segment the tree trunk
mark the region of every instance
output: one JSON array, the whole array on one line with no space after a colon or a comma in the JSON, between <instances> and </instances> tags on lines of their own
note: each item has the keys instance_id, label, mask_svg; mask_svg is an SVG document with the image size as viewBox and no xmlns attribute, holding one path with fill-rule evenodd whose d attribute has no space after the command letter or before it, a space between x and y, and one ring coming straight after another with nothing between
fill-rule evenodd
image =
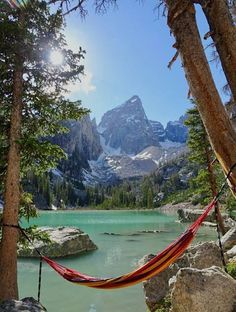
<instances>
[{"instance_id":1,"label":"tree trunk","mask_svg":"<svg viewBox=\"0 0 236 312\"><path fill-rule=\"evenodd\" d=\"M13 82L13 98L10 124L9 143L9 147L7 163L7 171L6 175L4 199L3 219L2 236L0 252L0 300L11 299L18 299L17 272L17 251L18 229L12 227L4 226L4 224L13 225L18 225L18 217L20 197L20 153L19 140L21 136L22 103L23 81L23 59L22 54L19 50L19 53L16 53L15 66ZM19 18L19 23L23 22Z\"/></svg>"},{"instance_id":2,"label":"tree trunk","mask_svg":"<svg viewBox=\"0 0 236 312\"><path fill-rule=\"evenodd\" d=\"M168 24L176 39L175 45L179 52L182 60L183 65L192 95L196 100L201 117L209 137L213 150L225 173L228 173L232 165L236 163L236 134L233 129L217 90L205 55L197 26L195 16L195 11L194 6L191 0L166 0L168 11ZM236 187L236 170L234 170L230 177L231 184ZM235 188L234 193L236 194Z\"/></svg>"},{"instance_id":3,"label":"tree trunk","mask_svg":"<svg viewBox=\"0 0 236 312\"><path fill-rule=\"evenodd\" d=\"M236 29L234 25L233 20L228 7L227 1L221 0L199 0L195 2L197 2L201 5L208 22L210 29L210 33L215 46L220 58L222 66L224 72L233 96L234 100L236 100Z\"/></svg>"},{"instance_id":4,"label":"tree trunk","mask_svg":"<svg viewBox=\"0 0 236 312\"><path fill-rule=\"evenodd\" d=\"M206 148L205 151L206 156L207 160L207 166L209 177L209 181L212 194L213 199L217 194L218 191L216 177L214 173L210 152L208 148ZM223 236L226 232L226 231L223 218L220 211L218 202L217 204L216 202L216 215L217 221L219 225L219 228Z\"/></svg>"}]
</instances>

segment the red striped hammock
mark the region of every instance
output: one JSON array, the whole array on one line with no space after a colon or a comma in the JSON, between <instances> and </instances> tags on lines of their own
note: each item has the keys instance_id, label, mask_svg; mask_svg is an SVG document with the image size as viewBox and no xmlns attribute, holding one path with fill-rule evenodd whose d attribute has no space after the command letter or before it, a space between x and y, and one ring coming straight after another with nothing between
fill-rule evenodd
<instances>
[{"instance_id":1,"label":"red striped hammock","mask_svg":"<svg viewBox=\"0 0 236 312\"><path fill-rule=\"evenodd\" d=\"M189 245L193 239L197 231L202 223L213 207L215 207L216 202L215 198L206 208L202 215L179 237L153 258L148 262L139 268L131 272L121 276L113 278L98 278L83 274L75 270L67 268L48 258L44 256L42 257L44 261L48 263L53 269L65 279L73 283L81 285L95 288L106 289L110 289L126 287L133 285L148 279L156 275L164 270L173 263L174 263L176 259L182 255Z\"/></svg>"}]
</instances>

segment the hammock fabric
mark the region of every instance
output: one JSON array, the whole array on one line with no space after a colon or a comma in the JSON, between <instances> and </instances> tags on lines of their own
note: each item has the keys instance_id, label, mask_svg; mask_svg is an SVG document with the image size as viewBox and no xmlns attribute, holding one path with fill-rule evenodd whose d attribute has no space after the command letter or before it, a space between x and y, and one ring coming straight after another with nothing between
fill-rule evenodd
<instances>
[{"instance_id":1,"label":"hammock fabric","mask_svg":"<svg viewBox=\"0 0 236 312\"><path fill-rule=\"evenodd\" d=\"M158 254L148 262L139 268L127 274L118 277L112 278L98 278L83 274L75 270L67 268L48 258L42 255L42 259L46 262L59 274L65 279L73 283L94 288L106 289L110 289L126 287L133 285L148 279L156 275L166 269L170 265L179 257L183 254L193 239L197 231L204 220L209 213L215 206L217 201L215 198L206 208L202 215L179 237L168 246L164 250Z\"/></svg>"}]
</instances>

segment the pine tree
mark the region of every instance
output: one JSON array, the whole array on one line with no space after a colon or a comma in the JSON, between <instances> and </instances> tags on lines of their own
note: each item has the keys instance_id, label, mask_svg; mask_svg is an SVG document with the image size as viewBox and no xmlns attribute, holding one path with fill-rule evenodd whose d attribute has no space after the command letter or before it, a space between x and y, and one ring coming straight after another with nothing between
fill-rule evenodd
<instances>
[{"instance_id":1,"label":"pine tree","mask_svg":"<svg viewBox=\"0 0 236 312\"><path fill-rule=\"evenodd\" d=\"M196 104L193 102L195 106L187 111L188 116L189 116L185 123L189 128L189 134L188 145L190 149L190 161L197 163L200 167L197 177L193 181L194 190L195 188L200 195L200 200L203 204L207 204L217 193L218 188L216 174L212 165L214 158L214 152L210 144L209 139L204 126L197 108ZM220 228L223 234L225 233L224 223L222 218L218 207L217 206L218 223L219 221ZM221 174L218 168L217 175Z\"/></svg>"},{"instance_id":2,"label":"pine tree","mask_svg":"<svg viewBox=\"0 0 236 312\"><path fill-rule=\"evenodd\" d=\"M195 104L193 108L187 111L188 117L184 124L189 128L189 136L187 144L190 149L190 153L189 160L199 166L199 169L197 177L193 179L193 184L195 184L197 193L200 195L200 201L205 205L210 199L216 195L217 191L217 184L216 177L213 170L212 163L214 159L214 153L212 149L206 132L197 108Z\"/></svg>"},{"instance_id":3,"label":"pine tree","mask_svg":"<svg viewBox=\"0 0 236 312\"><path fill-rule=\"evenodd\" d=\"M51 15L48 5L43 1L35 1L26 8L15 10L10 9L5 2L0 2L0 77L1 81L0 96L0 119L1 145L0 160L1 176L4 180L3 190L4 194L3 224L18 224L18 218L20 198L20 180L28 171L43 172L55 165L56 161L65 155L61 149L47 141L46 137L65 130L60 124L61 119L77 119L87 111L80 107L80 102L71 102L62 95L65 91L67 84L76 80L83 71L83 67L80 62L84 56L84 52L81 48L77 54L67 48L65 40L61 32L63 25L63 19L60 10ZM0 299L18 298L17 279L17 261L16 246L18 238L17 228L3 226L0 255ZM63 63L59 66L54 66L50 61L49 55L51 50L60 50L64 58Z\"/></svg>"}]
</instances>

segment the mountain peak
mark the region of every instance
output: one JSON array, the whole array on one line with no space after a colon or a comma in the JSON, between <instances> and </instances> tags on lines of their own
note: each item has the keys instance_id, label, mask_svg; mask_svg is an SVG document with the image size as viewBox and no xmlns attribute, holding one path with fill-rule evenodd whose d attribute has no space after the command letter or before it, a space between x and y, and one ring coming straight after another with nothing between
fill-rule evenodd
<instances>
[{"instance_id":1,"label":"mountain peak","mask_svg":"<svg viewBox=\"0 0 236 312\"><path fill-rule=\"evenodd\" d=\"M105 113L104 116L110 113L111 111L113 115L114 112L120 113L121 111L122 113L127 112L129 115L132 111L135 113L140 112L140 113L145 115L146 117L143 107L141 99L136 95L134 95L125 102L120 105L119 105Z\"/></svg>"},{"instance_id":2,"label":"mountain peak","mask_svg":"<svg viewBox=\"0 0 236 312\"><path fill-rule=\"evenodd\" d=\"M104 149L108 148L111 150L110 148L117 150L119 149L121 153L132 154L137 154L146 147L150 145L159 146L158 140L155 137L153 132L152 127L146 115L142 105L141 99L136 95L134 95L124 103L105 113L102 118L98 130L102 136L102 140L104 143Z\"/></svg>"},{"instance_id":3,"label":"mountain peak","mask_svg":"<svg viewBox=\"0 0 236 312\"><path fill-rule=\"evenodd\" d=\"M128 99L126 103L130 103L141 104L142 106L141 99L138 97L140 96L135 95L133 96L129 99Z\"/></svg>"}]
</instances>

